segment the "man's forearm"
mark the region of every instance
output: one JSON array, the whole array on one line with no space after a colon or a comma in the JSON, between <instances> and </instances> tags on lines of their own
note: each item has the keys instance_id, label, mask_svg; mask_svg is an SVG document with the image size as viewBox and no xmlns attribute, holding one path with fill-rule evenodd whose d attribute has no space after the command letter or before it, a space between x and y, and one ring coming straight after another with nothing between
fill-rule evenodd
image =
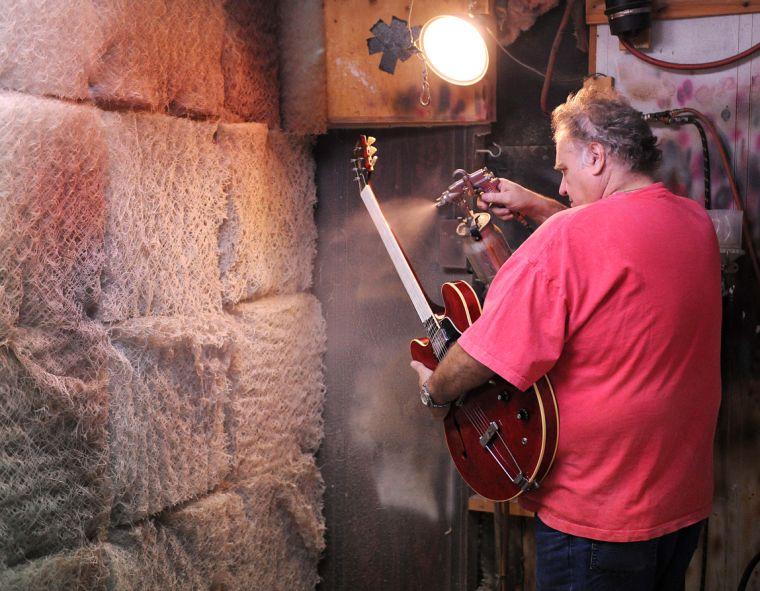
<instances>
[{"instance_id":1,"label":"man's forearm","mask_svg":"<svg viewBox=\"0 0 760 591\"><path fill-rule=\"evenodd\" d=\"M431 395L436 402L441 403L453 401L469 390L484 383L493 376L493 372L468 354L456 343L446 355L427 382Z\"/></svg>"},{"instance_id":2,"label":"man's forearm","mask_svg":"<svg viewBox=\"0 0 760 591\"><path fill-rule=\"evenodd\" d=\"M517 214L531 219L540 224L557 212L567 209L563 204L553 199L544 196L507 179L499 179L499 191L487 192L481 195L478 200L478 206L484 209L489 208L495 215L504 220L512 220Z\"/></svg>"},{"instance_id":3,"label":"man's forearm","mask_svg":"<svg viewBox=\"0 0 760 591\"><path fill-rule=\"evenodd\" d=\"M522 213L540 224L557 212L564 210L566 206L556 200L531 191L533 198L526 205Z\"/></svg>"}]
</instances>

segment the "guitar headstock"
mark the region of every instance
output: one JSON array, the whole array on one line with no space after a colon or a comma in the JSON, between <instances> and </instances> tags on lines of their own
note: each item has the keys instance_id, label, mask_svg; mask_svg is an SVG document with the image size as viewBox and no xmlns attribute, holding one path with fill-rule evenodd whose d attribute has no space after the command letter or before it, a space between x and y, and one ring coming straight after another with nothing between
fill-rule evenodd
<instances>
[{"instance_id":1,"label":"guitar headstock","mask_svg":"<svg viewBox=\"0 0 760 591\"><path fill-rule=\"evenodd\" d=\"M360 135L353 151L353 157L351 160L355 175L355 179L359 184L362 190L368 183L377 159L376 153L378 148L373 145L377 139L371 136Z\"/></svg>"}]
</instances>

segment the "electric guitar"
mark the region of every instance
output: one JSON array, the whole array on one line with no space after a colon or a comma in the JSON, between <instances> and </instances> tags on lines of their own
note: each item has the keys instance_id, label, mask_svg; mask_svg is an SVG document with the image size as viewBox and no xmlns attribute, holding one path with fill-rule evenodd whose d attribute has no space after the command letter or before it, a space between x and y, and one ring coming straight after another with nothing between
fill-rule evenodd
<instances>
[{"instance_id":1,"label":"electric guitar","mask_svg":"<svg viewBox=\"0 0 760 591\"><path fill-rule=\"evenodd\" d=\"M507 501L537 487L549 471L555 455L559 429L557 404L549 378L543 377L524 393L501 378L495 377L486 383L470 391L457 404L452 404L444 421L445 437L452 460L463 479L475 492L490 500ZM369 181L377 158L374 138L361 135L355 148L352 163L363 201L410 299L427 333L427 338L413 340L410 345L412 358L433 370L455 341L481 314L481 305L472 287L465 281L445 282L441 289L444 307L437 306L428 298L380 208Z\"/></svg>"}]
</instances>

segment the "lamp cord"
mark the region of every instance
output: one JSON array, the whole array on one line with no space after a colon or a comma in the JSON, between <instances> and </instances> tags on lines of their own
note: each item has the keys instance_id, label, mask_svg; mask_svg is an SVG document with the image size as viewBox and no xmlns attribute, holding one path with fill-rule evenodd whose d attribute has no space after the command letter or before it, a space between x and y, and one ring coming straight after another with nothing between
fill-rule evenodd
<instances>
[{"instance_id":1,"label":"lamp cord","mask_svg":"<svg viewBox=\"0 0 760 591\"><path fill-rule=\"evenodd\" d=\"M520 60L503 45L495 34L487 27L485 27L486 32L489 34L501 51L517 64L522 67L530 71L540 77L545 79L546 73ZM572 83L581 81L583 77L565 77L563 78L554 78L555 81L562 83Z\"/></svg>"},{"instance_id":2,"label":"lamp cord","mask_svg":"<svg viewBox=\"0 0 760 591\"><path fill-rule=\"evenodd\" d=\"M416 48L417 47L414 38L411 25L411 21L412 11L414 3L414 0L411 0L410 2L407 20L407 26L409 33L410 41L410 45Z\"/></svg>"}]
</instances>

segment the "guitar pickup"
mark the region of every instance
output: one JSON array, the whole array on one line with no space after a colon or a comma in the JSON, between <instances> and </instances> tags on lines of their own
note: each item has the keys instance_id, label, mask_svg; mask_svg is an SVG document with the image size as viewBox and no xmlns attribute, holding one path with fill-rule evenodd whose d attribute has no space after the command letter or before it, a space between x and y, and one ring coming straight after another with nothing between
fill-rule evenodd
<instances>
[{"instance_id":1,"label":"guitar pickup","mask_svg":"<svg viewBox=\"0 0 760 591\"><path fill-rule=\"evenodd\" d=\"M492 421L489 425L485 432L480 436L479 441L482 447L486 448L491 444L494 438L497 434L499 429L497 423Z\"/></svg>"}]
</instances>

